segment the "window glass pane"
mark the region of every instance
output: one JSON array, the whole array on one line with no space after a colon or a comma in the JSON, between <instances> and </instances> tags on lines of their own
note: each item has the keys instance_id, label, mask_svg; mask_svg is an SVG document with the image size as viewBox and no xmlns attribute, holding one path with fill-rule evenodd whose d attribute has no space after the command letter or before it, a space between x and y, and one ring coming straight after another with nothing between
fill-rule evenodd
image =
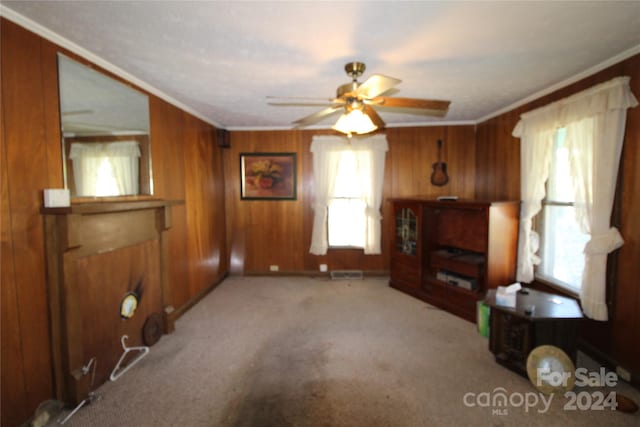
<instances>
[{"instance_id":1,"label":"window glass pane","mask_svg":"<svg viewBox=\"0 0 640 427\"><path fill-rule=\"evenodd\" d=\"M547 185L547 200L558 202L574 202L574 196L573 185L570 173L569 157L569 153L566 147L565 142L566 129L562 128L555 134L554 146Z\"/></svg>"},{"instance_id":2,"label":"window glass pane","mask_svg":"<svg viewBox=\"0 0 640 427\"><path fill-rule=\"evenodd\" d=\"M108 196L116 196L121 195L113 169L108 157L104 157L100 162L97 173L96 186L95 194L99 197Z\"/></svg>"},{"instance_id":3,"label":"window glass pane","mask_svg":"<svg viewBox=\"0 0 640 427\"><path fill-rule=\"evenodd\" d=\"M339 198L360 198L361 195L360 182L357 172L357 163L355 155L352 151L344 151L340 157L334 192L334 197Z\"/></svg>"},{"instance_id":4,"label":"window glass pane","mask_svg":"<svg viewBox=\"0 0 640 427\"><path fill-rule=\"evenodd\" d=\"M365 223L365 209L366 205L362 199L334 199L329 203L328 216L328 240L329 246L341 246L364 247Z\"/></svg>"},{"instance_id":5,"label":"window glass pane","mask_svg":"<svg viewBox=\"0 0 640 427\"><path fill-rule=\"evenodd\" d=\"M589 239L587 235L581 232L575 218L575 211L573 206L558 206L546 205L543 209L543 220L541 233L541 262L537 270L537 275L553 282L557 282L575 291L580 290L582 273L584 266L584 258L583 249Z\"/></svg>"}]
</instances>

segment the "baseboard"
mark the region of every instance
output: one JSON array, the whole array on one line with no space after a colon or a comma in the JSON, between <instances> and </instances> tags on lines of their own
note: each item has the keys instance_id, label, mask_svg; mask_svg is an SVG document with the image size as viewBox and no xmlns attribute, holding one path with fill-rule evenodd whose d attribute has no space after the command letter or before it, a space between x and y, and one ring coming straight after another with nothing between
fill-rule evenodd
<instances>
[{"instance_id":1,"label":"baseboard","mask_svg":"<svg viewBox=\"0 0 640 427\"><path fill-rule=\"evenodd\" d=\"M197 294L180 307L166 314L167 329L167 333L171 333L174 329L174 325L176 320L178 319L219 285L229 274L228 271L220 276L208 287L204 289Z\"/></svg>"},{"instance_id":2,"label":"baseboard","mask_svg":"<svg viewBox=\"0 0 640 427\"><path fill-rule=\"evenodd\" d=\"M301 271L246 271L241 274L231 274L237 276L268 276L281 277L285 276L294 277L317 277L330 279L330 272L322 272L315 270L305 270ZM364 277L384 277L389 276L389 271L363 271Z\"/></svg>"},{"instance_id":3,"label":"baseboard","mask_svg":"<svg viewBox=\"0 0 640 427\"><path fill-rule=\"evenodd\" d=\"M609 370L616 372L616 368L621 365L609 355L594 346L583 339L578 339L577 345L577 349L593 359ZM628 383L636 389L640 390L640 374L629 370L631 375L631 379Z\"/></svg>"}]
</instances>

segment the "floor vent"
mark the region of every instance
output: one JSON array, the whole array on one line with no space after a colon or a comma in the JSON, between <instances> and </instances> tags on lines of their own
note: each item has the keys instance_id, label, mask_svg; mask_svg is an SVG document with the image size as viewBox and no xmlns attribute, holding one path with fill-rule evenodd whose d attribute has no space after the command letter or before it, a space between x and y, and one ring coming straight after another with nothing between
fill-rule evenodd
<instances>
[{"instance_id":1,"label":"floor vent","mask_svg":"<svg viewBox=\"0 0 640 427\"><path fill-rule=\"evenodd\" d=\"M329 272L332 279L337 280L363 279L363 272L360 270L337 270Z\"/></svg>"}]
</instances>

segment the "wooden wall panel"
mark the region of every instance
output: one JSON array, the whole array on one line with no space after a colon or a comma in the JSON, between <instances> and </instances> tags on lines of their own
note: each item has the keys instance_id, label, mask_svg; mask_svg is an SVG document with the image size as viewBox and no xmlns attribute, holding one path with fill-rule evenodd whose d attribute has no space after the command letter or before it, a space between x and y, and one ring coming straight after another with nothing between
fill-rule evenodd
<instances>
[{"instance_id":1,"label":"wooden wall panel","mask_svg":"<svg viewBox=\"0 0 640 427\"><path fill-rule=\"evenodd\" d=\"M222 183L224 179L218 153L220 149L217 145L213 127L185 113L184 120L184 155L185 169L185 194L187 229L187 251L189 258L189 297L197 296L210 287L223 276L226 269L226 262L222 259L226 257L224 225L224 212L225 212Z\"/></svg>"},{"instance_id":2,"label":"wooden wall panel","mask_svg":"<svg viewBox=\"0 0 640 427\"><path fill-rule=\"evenodd\" d=\"M53 391L50 360L51 354L44 268L44 246L42 218L39 213L43 188L49 187L47 168L47 147L45 133L45 115L43 97L43 82L40 39L16 25L3 21L1 28L2 34L2 111L4 122L3 170L6 167L11 242L13 265L13 271L9 270L8 287L15 283L15 297L2 302L2 310L17 310L21 349L9 348L9 351L18 351L21 356L21 365L5 367L9 370L21 370L24 383L24 404L25 410L32 410L41 402L50 396ZM3 414L3 418L19 422L22 414ZM16 344L3 342L2 347ZM15 307L4 306L15 303ZM5 278L3 269L2 286ZM21 386L15 390L20 393Z\"/></svg>"},{"instance_id":3,"label":"wooden wall panel","mask_svg":"<svg viewBox=\"0 0 640 427\"><path fill-rule=\"evenodd\" d=\"M477 177L476 182L476 197L483 199L511 199L516 200L520 199L520 147L519 140L510 135L520 114L511 112L489 120L479 125L477 129L477 139L478 149L476 156Z\"/></svg>"},{"instance_id":4,"label":"wooden wall panel","mask_svg":"<svg viewBox=\"0 0 640 427\"><path fill-rule=\"evenodd\" d=\"M154 96L150 96L151 135L152 167L155 173L153 179L155 196L167 200L185 201L184 154L184 116L182 111ZM172 227L164 234L168 241L168 258L173 261L168 263L169 289L168 301L176 308L183 306L191 297L189 290L186 211L184 203L173 206L172 211Z\"/></svg>"},{"instance_id":5,"label":"wooden wall panel","mask_svg":"<svg viewBox=\"0 0 640 427\"><path fill-rule=\"evenodd\" d=\"M153 178L155 195L161 198L173 200L184 200L185 196L184 157L183 131L184 125L184 116L182 111L152 95L150 101L151 130L151 136L152 166L155 173Z\"/></svg>"},{"instance_id":6,"label":"wooden wall panel","mask_svg":"<svg viewBox=\"0 0 640 427\"><path fill-rule=\"evenodd\" d=\"M613 286L615 294L610 297L614 304L612 320L605 322L585 321L580 335L588 344L614 361L632 370L636 378L640 378L640 343L637 333L640 328L640 289L637 284L640 276L640 230L637 220L640 216L640 200L636 195L640 188L640 174L637 167L640 161L640 106L628 110L620 183L621 187L620 230L626 244L618 251L617 282ZM618 76L631 76L631 88L636 97L640 99L640 54L628 59L577 82L478 125L476 163L477 170L476 193L477 197L498 198L520 198L520 166L519 139L510 136L521 114L571 95Z\"/></svg>"},{"instance_id":7,"label":"wooden wall panel","mask_svg":"<svg viewBox=\"0 0 640 427\"><path fill-rule=\"evenodd\" d=\"M270 265L278 265L281 272L294 272L303 270L303 253L309 249L303 246L303 233L302 210L304 193L301 189L307 172L302 154L300 131L275 131L269 132L249 131L247 132L231 132L231 147L223 151L225 169L227 234L230 238L227 243L231 249L231 255L236 260L243 260L242 265L237 267L246 273L268 272ZM240 199L240 169L239 158L241 152L297 152L297 200L269 201ZM238 236L234 242L233 236Z\"/></svg>"},{"instance_id":8,"label":"wooden wall panel","mask_svg":"<svg viewBox=\"0 0 640 427\"><path fill-rule=\"evenodd\" d=\"M4 123L4 113L0 117L0 186L1 190L0 223L0 299L1 306L0 329L0 370L2 377L2 382L0 391L2 398L2 407L6 409L1 411L1 426L18 425L22 420L19 415L27 413L26 404L26 395L21 340L21 334L15 272L14 265L13 240L11 224L11 210L9 196L7 164L6 160L7 146L5 142ZM3 113L6 109L3 98L1 109ZM12 411L5 410L13 407Z\"/></svg>"},{"instance_id":9,"label":"wooden wall panel","mask_svg":"<svg viewBox=\"0 0 640 427\"><path fill-rule=\"evenodd\" d=\"M232 260L242 260L244 273L268 273L270 264L278 264L281 272L311 273L317 272L320 264L328 264L329 269L358 269L370 272L384 272L389 270L388 241L391 213L388 198L421 195L428 197L454 194L464 198L473 198L475 189L475 131L473 126L449 127L436 126L425 128L392 128L384 130L390 147L386 157L383 211L383 254L374 256L364 255L362 250L332 249L324 257L309 254L313 216L313 193L312 158L310 147L313 135L330 134L335 132L322 130L231 132L231 148L225 151L225 180L227 184L227 233ZM281 152L292 151L297 153L298 163L298 200L294 202L286 201L240 201L239 156L240 152L262 152ZM437 139L445 140L443 157L450 171L450 181L445 187L434 187L430 182L433 163L437 161Z\"/></svg>"},{"instance_id":10,"label":"wooden wall panel","mask_svg":"<svg viewBox=\"0 0 640 427\"><path fill-rule=\"evenodd\" d=\"M43 189L63 187L63 176L59 121L57 65L57 53L62 52L112 77L109 73L73 54L1 17L2 90L0 170L2 174L1 248L2 332L2 426L19 425L31 416L40 402L53 397L53 388L49 314L46 297L43 219L40 213ZM224 180L220 151L213 136L215 128L198 120L154 96L150 96L151 143L155 197L183 201L188 198L192 206L178 204L172 207L172 227L166 235L169 243L169 284L172 305L181 313L201 294L220 280L228 270L225 254ZM189 133L186 126L196 127L197 131ZM187 153L184 147L191 147Z\"/></svg>"},{"instance_id":11,"label":"wooden wall panel","mask_svg":"<svg viewBox=\"0 0 640 427\"><path fill-rule=\"evenodd\" d=\"M48 184L50 188L64 188L64 175L61 163L63 158L61 140L62 140L58 97L59 95L59 89L57 75L57 46L47 40L41 39L42 81L43 89L44 133L46 144Z\"/></svg>"},{"instance_id":12,"label":"wooden wall panel","mask_svg":"<svg viewBox=\"0 0 640 427\"><path fill-rule=\"evenodd\" d=\"M625 241L618 254L617 283L617 291L614 297L615 316L611 324L613 352L614 358L623 366L630 367L636 376L636 381L640 384L640 339L638 333L640 329L640 267L638 263L640 256L640 201L638 195L640 191L640 146L640 106L627 110L627 120L621 170L621 206L620 231ZM631 90L640 102L640 54L620 64L620 74L631 76Z\"/></svg>"}]
</instances>

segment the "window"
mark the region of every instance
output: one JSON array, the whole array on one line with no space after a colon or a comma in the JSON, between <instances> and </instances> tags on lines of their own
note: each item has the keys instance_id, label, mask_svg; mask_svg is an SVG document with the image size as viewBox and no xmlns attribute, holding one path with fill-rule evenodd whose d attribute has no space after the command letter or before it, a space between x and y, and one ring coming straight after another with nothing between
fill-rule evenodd
<instances>
[{"instance_id":1,"label":"window","mask_svg":"<svg viewBox=\"0 0 640 427\"><path fill-rule=\"evenodd\" d=\"M536 277L567 289L576 293L580 290L585 261L583 250L589 239L588 235L582 232L576 218L575 205L575 193L570 173L569 156L569 151L565 143L566 129L562 128L555 133L548 179L546 185L546 196L542 202L542 210L538 220L538 230L540 237L540 253L541 261L536 271Z\"/></svg>"},{"instance_id":2,"label":"window","mask_svg":"<svg viewBox=\"0 0 640 427\"><path fill-rule=\"evenodd\" d=\"M116 178L110 161L108 157L106 157L99 160L100 161L96 175L97 174L95 193L97 197L110 196L116 196L120 194Z\"/></svg>"},{"instance_id":3,"label":"window","mask_svg":"<svg viewBox=\"0 0 640 427\"><path fill-rule=\"evenodd\" d=\"M122 141L120 142L98 143L83 143L75 142L71 144L69 157L72 161L75 190L75 196L107 196L134 195L139 193L139 159L141 155L139 144L135 141Z\"/></svg>"},{"instance_id":4,"label":"window","mask_svg":"<svg viewBox=\"0 0 640 427\"><path fill-rule=\"evenodd\" d=\"M518 262L516 279L529 284L536 275L549 275L555 282L579 291L581 305L586 316L596 320L608 320L608 307L606 299L607 277L607 255L624 244L624 239L610 221L612 211L619 165L624 139L627 109L639 105L629 87L630 76L621 76L522 115L512 134L521 139L521 197L520 230L518 242ZM539 240L544 247L546 263L542 268L533 268L541 261L537 253ZM571 219L576 217L582 231L589 235L585 246L582 241ZM579 283L574 273L577 261L584 265ZM548 195L545 200L545 182L549 177L551 168L554 176L547 185ZM539 230L532 230L533 218L538 218ZM575 186L575 198L570 197L572 182ZM568 170L571 175L570 180L566 174ZM558 128L566 129L559 133Z\"/></svg>"},{"instance_id":5,"label":"window","mask_svg":"<svg viewBox=\"0 0 640 427\"><path fill-rule=\"evenodd\" d=\"M343 151L340 155L333 196L329 201L328 210L328 242L330 247L349 247L364 248L365 243L366 221L365 213L366 203L361 197L362 193L356 158L354 151Z\"/></svg>"},{"instance_id":6,"label":"window","mask_svg":"<svg viewBox=\"0 0 640 427\"><path fill-rule=\"evenodd\" d=\"M388 148L385 134L379 134L349 139L341 136L325 135L314 136L310 149L313 155L313 167L314 211L311 241L309 252L315 255L325 255L330 245L335 247L342 246L363 248L365 255L377 255L382 253L381 242L382 233L380 208L382 204L385 156Z\"/></svg>"}]
</instances>

